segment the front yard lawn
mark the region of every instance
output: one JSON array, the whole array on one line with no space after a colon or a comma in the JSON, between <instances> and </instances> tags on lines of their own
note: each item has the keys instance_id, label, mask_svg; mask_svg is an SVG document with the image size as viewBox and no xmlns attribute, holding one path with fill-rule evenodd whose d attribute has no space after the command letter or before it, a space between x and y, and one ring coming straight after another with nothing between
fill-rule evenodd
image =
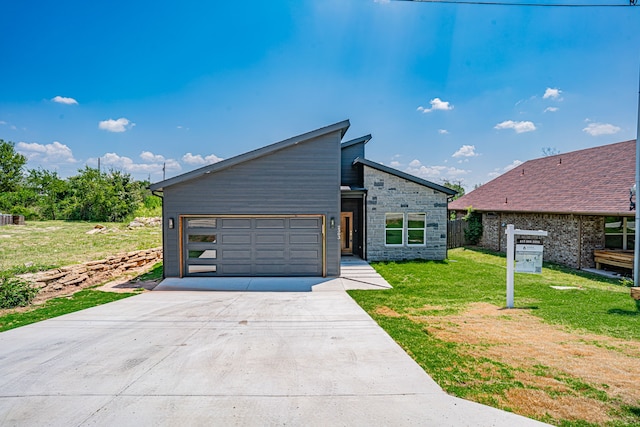
<instances>
[{"instance_id":1,"label":"front yard lawn","mask_svg":"<svg viewBox=\"0 0 640 427\"><path fill-rule=\"evenodd\" d=\"M571 426L606 425L618 426L639 425L640 419L640 312L629 295L629 289L617 281L577 272L554 265L546 265L542 275L515 274L515 309L506 309L506 260L500 256L476 250L457 249L449 251L449 260L442 262L422 262L374 263L374 267L395 289L382 291L349 291L352 297L449 393L555 424Z\"/></svg>"}]
</instances>

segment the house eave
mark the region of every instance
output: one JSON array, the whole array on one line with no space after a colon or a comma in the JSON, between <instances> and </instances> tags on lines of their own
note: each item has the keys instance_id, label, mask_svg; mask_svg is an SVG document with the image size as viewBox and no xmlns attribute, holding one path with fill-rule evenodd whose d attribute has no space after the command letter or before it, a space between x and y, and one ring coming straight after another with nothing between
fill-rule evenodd
<instances>
[{"instance_id":1,"label":"house eave","mask_svg":"<svg viewBox=\"0 0 640 427\"><path fill-rule=\"evenodd\" d=\"M456 196L457 192L451 189L434 183L387 166L383 165L382 164L358 157L353 162L353 164L361 164L397 177L402 178L415 183L441 192L451 196Z\"/></svg>"},{"instance_id":2,"label":"house eave","mask_svg":"<svg viewBox=\"0 0 640 427\"><path fill-rule=\"evenodd\" d=\"M635 216L635 211L591 211L573 211L551 210L529 210L507 209L477 208L472 206L474 212L490 212L512 214L541 214L564 215L600 216ZM454 212L463 212L467 211L467 208L449 208L449 211Z\"/></svg>"}]
</instances>

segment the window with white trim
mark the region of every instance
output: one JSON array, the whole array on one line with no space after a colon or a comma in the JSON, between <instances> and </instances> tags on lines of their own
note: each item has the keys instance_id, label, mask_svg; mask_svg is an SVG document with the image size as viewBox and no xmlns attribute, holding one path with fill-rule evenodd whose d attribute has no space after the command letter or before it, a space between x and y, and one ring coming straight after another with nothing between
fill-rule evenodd
<instances>
[{"instance_id":1,"label":"window with white trim","mask_svg":"<svg viewBox=\"0 0 640 427\"><path fill-rule=\"evenodd\" d=\"M385 245L390 246L404 246L404 213L385 213Z\"/></svg>"},{"instance_id":2,"label":"window with white trim","mask_svg":"<svg viewBox=\"0 0 640 427\"><path fill-rule=\"evenodd\" d=\"M426 246L426 213L385 213L385 246Z\"/></svg>"},{"instance_id":3,"label":"window with white trim","mask_svg":"<svg viewBox=\"0 0 640 427\"><path fill-rule=\"evenodd\" d=\"M407 246L424 246L426 243L426 213L407 213Z\"/></svg>"}]
</instances>

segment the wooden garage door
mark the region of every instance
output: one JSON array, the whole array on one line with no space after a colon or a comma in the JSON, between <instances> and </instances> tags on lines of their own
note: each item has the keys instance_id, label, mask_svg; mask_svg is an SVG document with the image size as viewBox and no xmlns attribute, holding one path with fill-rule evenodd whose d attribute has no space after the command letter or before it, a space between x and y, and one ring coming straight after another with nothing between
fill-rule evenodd
<instances>
[{"instance_id":1,"label":"wooden garage door","mask_svg":"<svg viewBox=\"0 0 640 427\"><path fill-rule=\"evenodd\" d=\"M183 217L183 276L323 276L323 262L322 237L323 225L322 216L314 216L216 217Z\"/></svg>"}]
</instances>

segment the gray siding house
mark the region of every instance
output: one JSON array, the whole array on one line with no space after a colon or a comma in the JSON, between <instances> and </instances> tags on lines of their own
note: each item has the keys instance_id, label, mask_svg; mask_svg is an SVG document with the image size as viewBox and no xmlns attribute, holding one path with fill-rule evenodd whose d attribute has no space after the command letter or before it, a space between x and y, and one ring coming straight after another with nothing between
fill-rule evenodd
<instances>
[{"instance_id":1,"label":"gray siding house","mask_svg":"<svg viewBox=\"0 0 640 427\"><path fill-rule=\"evenodd\" d=\"M339 276L341 256L358 256L368 260L442 259L446 257L446 227L447 201L455 192L447 188L365 159L363 150L371 135L341 143L350 121L343 121L153 184L149 188L163 199L163 249L165 277L218 276Z\"/></svg>"}]
</instances>

